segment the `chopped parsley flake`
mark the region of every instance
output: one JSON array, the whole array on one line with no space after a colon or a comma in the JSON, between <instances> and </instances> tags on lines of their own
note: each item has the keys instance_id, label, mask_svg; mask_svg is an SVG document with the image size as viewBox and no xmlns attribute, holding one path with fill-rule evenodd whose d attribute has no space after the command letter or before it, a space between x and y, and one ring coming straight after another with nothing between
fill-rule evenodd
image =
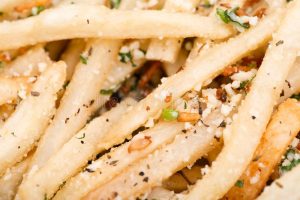
<instances>
[{"instance_id":1,"label":"chopped parsley flake","mask_svg":"<svg viewBox=\"0 0 300 200\"><path fill-rule=\"evenodd\" d=\"M207 0L205 0L203 4L201 6L204 8L210 8L214 5L212 4Z\"/></svg>"},{"instance_id":2,"label":"chopped parsley flake","mask_svg":"<svg viewBox=\"0 0 300 200\"><path fill-rule=\"evenodd\" d=\"M78 139L84 139L85 138L85 134L84 132L82 136L77 138Z\"/></svg>"},{"instance_id":3,"label":"chopped parsley flake","mask_svg":"<svg viewBox=\"0 0 300 200\"><path fill-rule=\"evenodd\" d=\"M100 94L105 95L109 95L113 94L114 90L112 89L101 89L100 92Z\"/></svg>"},{"instance_id":4,"label":"chopped parsley flake","mask_svg":"<svg viewBox=\"0 0 300 200\"><path fill-rule=\"evenodd\" d=\"M114 9L118 9L120 5L121 1L122 0L110 0L111 7Z\"/></svg>"},{"instance_id":5,"label":"chopped parsley flake","mask_svg":"<svg viewBox=\"0 0 300 200\"><path fill-rule=\"evenodd\" d=\"M253 77L249 80L243 81L241 82L239 88L237 89L241 90L245 90L251 83L255 76Z\"/></svg>"},{"instance_id":6,"label":"chopped parsley flake","mask_svg":"<svg viewBox=\"0 0 300 200\"><path fill-rule=\"evenodd\" d=\"M35 16L41 13L41 12L45 10L45 7L43 6L35 6L37 7L33 7L31 10L32 17L33 16Z\"/></svg>"},{"instance_id":7,"label":"chopped parsley flake","mask_svg":"<svg viewBox=\"0 0 300 200\"><path fill-rule=\"evenodd\" d=\"M250 28L250 27L249 23L244 23L240 17L236 14L236 11L240 8L238 7L234 7L236 8L224 10L220 8L217 8L217 14L223 22L227 24L230 23L230 22L243 28L246 29Z\"/></svg>"},{"instance_id":8,"label":"chopped parsley flake","mask_svg":"<svg viewBox=\"0 0 300 200\"><path fill-rule=\"evenodd\" d=\"M126 63L130 62L134 68L136 65L133 61L133 57L130 51L125 53L123 52L119 52L119 59L122 63Z\"/></svg>"},{"instance_id":9,"label":"chopped parsley flake","mask_svg":"<svg viewBox=\"0 0 300 200\"><path fill-rule=\"evenodd\" d=\"M80 58L81 63L85 64L86 66L88 58L84 56L83 56L81 53Z\"/></svg>"},{"instance_id":10,"label":"chopped parsley flake","mask_svg":"<svg viewBox=\"0 0 300 200\"><path fill-rule=\"evenodd\" d=\"M300 163L300 156L296 151L295 149L291 148L289 149L288 149L285 155L285 159L283 161L280 166L280 172L283 173L287 172L291 170Z\"/></svg>"},{"instance_id":11,"label":"chopped parsley flake","mask_svg":"<svg viewBox=\"0 0 300 200\"><path fill-rule=\"evenodd\" d=\"M242 188L244 185L244 181L242 180L238 180L235 184L236 187Z\"/></svg>"},{"instance_id":12,"label":"chopped parsley flake","mask_svg":"<svg viewBox=\"0 0 300 200\"><path fill-rule=\"evenodd\" d=\"M63 89L66 89L70 82L71 81L66 81L63 86Z\"/></svg>"},{"instance_id":13,"label":"chopped parsley flake","mask_svg":"<svg viewBox=\"0 0 300 200\"><path fill-rule=\"evenodd\" d=\"M293 98L299 101L300 99L300 94L294 94L290 97Z\"/></svg>"},{"instance_id":14,"label":"chopped parsley flake","mask_svg":"<svg viewBox=\"0 0 300 200\"><path fill-rule=\"evenodd\" d=\"M168 121L172 121L177 119L179 114L178 111L171 109L163 109L162 114L162 116L163 120Z\"/></svg>"}]
</instances>

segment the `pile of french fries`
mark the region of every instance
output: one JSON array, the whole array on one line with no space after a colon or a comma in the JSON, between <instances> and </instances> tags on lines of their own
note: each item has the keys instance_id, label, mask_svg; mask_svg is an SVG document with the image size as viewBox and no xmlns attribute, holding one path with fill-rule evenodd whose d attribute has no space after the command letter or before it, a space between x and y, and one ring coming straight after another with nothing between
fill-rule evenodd
<instances>
[{"instance_id":1,"label":"pile of french fries","mask_svg":"<svg viewBox=\"0 0 300 200\"><path fill-rule=\"evenodd\" d=\"M300 93L300 0L48 0L0 0L0 200L74 200L151 199L174 200L189 199L193 200L242 199L299 199L300 164Z\"/></svg>"}]
</instances>

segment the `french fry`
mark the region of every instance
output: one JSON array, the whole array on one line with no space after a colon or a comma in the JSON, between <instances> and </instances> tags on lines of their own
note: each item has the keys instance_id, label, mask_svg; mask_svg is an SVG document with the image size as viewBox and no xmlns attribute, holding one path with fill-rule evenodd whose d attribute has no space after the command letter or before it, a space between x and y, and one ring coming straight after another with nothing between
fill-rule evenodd
<instances>
[{"instance_id":1,"label":"french fry","mask_svg":"<svg viewBox=\"0 0 300 200\"><path fill-rule=\"evenodd\" d=\"M174 63L176 60L182 44L183 40L182 38L178 38L174 39L152 39L150 43L149 47L147 51L146 58L150 60L160 60L165 62ZM170 0L166 0L165 7L164 5L164 10L168 11L179 12L192 13L194 12L197 5L199 4L200 0L182 0L176 1Z\"/></svg>"},{"instance_id":2,"label":"french fry","mask_svg":"<svg viewBox=\"0 0 300 200\"><path fill-rule=\"evenodd\" d=\"M296 200L300 198L299 188L297 183L299 182L300 178L300 165L298 165L291 171L285 174L280 178L274 181L271 185L271 186L266 187L262 194L256 199L258 200L270 200L283 199Z\"/></svg>"},{"instance_id":3,"label":"french fry","mask_svg":"<svg viewBox=\"0 0 300 200\"><path fill-rule=\"evenodd\" d=\"M101 187L94 191L84 198L85 200L96 199L107 199L119 197L126 199L136 197L154 187L160 185L162 181L169 177L177 171L192 163L209 151L211 143L214 141L214 133L208 133L205 128L198 128L196 135L192 130L185 134L180 134L175 138L174 142L162 148L157 150L146 158L134 163L129 169Z\"/></svg>"},{"instance_id":4,"label":"french fry","mask_svg":"<svg viewBox=\"0 0 300 200\"><path fill-rule=\"evenodd\" d=\"M298 47L295 42L299 39L300 32L296 27L300 25L300 13L296 10L300 10L300 1L296 1L293 7L288 10L283 22L276 34L274 35L272 44L269 47L263 62L256 76L253 81L251 88L239 110L237 117L232 124L232 136L230 140L224 147L216 160L212 166L210 173L205 176L202 180L198 181L187 197L189 199L217 199L222 197L235 183L242 174L250 162L272 113L273 107L278 99L286 78L296 59ZM282 43L277 41L285 41Z\"/></svg>"},{"instance_id":5,"label":"french fry","mask_svg":"<svg viewBox=\"0 0 300 200\"><path fill-rule=\"evenodd\" d=\"M157 11L129 11L111 10L101 6L91 5L80 5L72 4L67 6L59 6L55 8L49 9L36 16L12 22L6 22L0 23L0 50L16 48L40 42L46 42L55 40L68 39L87 37L96 37L114 39L118 39L135 38L139 39L152 37L157 38L161 36L166 37L188 37L197 36L213 38L225 38L230 36L232 28L223 23L204 17L190 14L176 13L172 13ZM108 20L113 21L112 23L106 23ZM64 23L59 22L64 21Z\"/></svg>"},{"instance_id":6,"label":"french fry","mask_svg":"<svg viewBox=\"0 0 300 200\"><path fill-rule=\"evenodd\" d=\"M104 141L101 141L104 149L108 149L112 146L121 142L136 129L146 122L150 117L154 117L161 109L167 106L186 92L200 83L202 84L204 81L217 75L228 65L238 60L246 54L262 45L270 38L272 33L278 25L282 14L282 12L278 11L263 20L255 27L231 40L226 43L217 46L213 48L207 53L205 57L198 57L194 61L190 62L186 68L169 78L144 99L139 102L133 109L122 117L112 128L109 132L110 138ZM172 94L172 101L168 103L161 98L163 92ZM245 41L247 41L247 45L239 45ZM267 24L270 25L268 29L264 28ZM173 85L176 84L176 89ZM224 55L221 57L218 55ZM132 119L129 122L128 119Z\"/></svg>"},{"instance_id":7,"label":"french fry","mask_svg":"<svg viewBox=\"0 0 300 200\"><path fill-rule=\"evenodd\" d=\"M283 90L283 91L280 96L279 102L282 102L293 94L298 93L300 92L300 78L298 75L300 72L300 58L297 58L297 59L286 80L285 83Z\"/></svg>"},{"instance_id":8,"label":"french fry","mask_svg":"<svg viewBox=\"0 0 300 200\"><path fill-rule=\"evenodd\" d=\"M278 111L273 115L271 120L255 153L251 162L243 174L239 179L243 183L242 187L235 186L227 193L225 197L229 199L255 199L259 194L265 186L272 172L275 167L280 161L288 146L294 138L298 133L300 129L300 104L294 99L289 99L280 105ZM260 177L256 183L252 180L256 176Z\"/></svg>"},{"instance_id":9,"label":"french fry","mask_svg":"<svg viewBox=\"0 0 300 200\"><path fill-rule=\"evenodd\" d=\"M66 80L69 81L70 81L73 74L76 66L80 60L80 55L84 50L86 44L84 40L80 39L75 39L71 41L70 42L66 49L62 54L60 58L62 60L67 64L67 76Z\"/></svg>"},{"instance_id":10,"label":"french fry","mask_svg":"<svg viewBox=\"0 0 300 200\"><path fill-rule=\"evenodd\" d=\"M19 77L21 78L0 78L0 105L13 102L15 100L20 96L24 98L25 98L31 87L31 85L28 80L27 78L23 78Z\"/></svg>"},{"instance_id":11,"label":"french fry","mask_svg":"<svg viewBox=\"0 0 300 200\"><path fill-rule=\"evenodd\" d=\"M106 136L102 134L105 133L107 129L120 118L120 116L126 112L126 110L136 103L134 99L127 99L115 108L101 116L95 119L75 135L55 154L46 162L44 166L24 182L19 189L18 194L21 199L42 199L45 195L50 198L57 191L61 184L78 172L85 164L97 154L97 142ZM98 130L100 126L102 130ZM77 148L77 152L73 150Z\"/></svg>"},{"instance_id":12,"label":"french fry","mask_svg":"<svg viewBox=\"0 0 300 200\"><path fill-rule=\"evenodd\" d=\"M48 124L49 120L54 113L55 107L56 94L62 87L65 77L65 65L63 62L59 62L54 64L40 76L36 83L33 86L30 97L29 96L19 104L16 110L0 130L0 143L1 147L0 156L0 174L2 175L6 169L11 167L23 158L34 146L36 141L40 138Z\"/></svg>"},{"instance_id":13,"label":"french fry","mask_svg":"<svg viewBox=\"0 0 300 200\"><path fill-rule=\"evenodd\" d=\"M163 63L163 68L167 75L170 76L175 74L179 71L181 67L183 67L185 63L188 56L187 54L188 54L185 50L181 50L179 53L179 54L175 63L166 63L168 62Z\"/></svg>"},{"instance_id":14,"label":"french fry","mask_svg":"<svg viewBox=\"0 0 300 200\"><path fill-rule=\"evenodd\" d=\"M1 72L1 75L10 77L13 76L37 76L42 72L50 65L52 64L52 62L42 46L41 45L37 45L26 52L25 54L18 57L16 59L6 66L5 66Z\"/></svg>"},{"instance_id":15,"label":"french fry","mask_svg":"<svg viewBox=\"0 0 300 200\"><path fill-rule=\"evenodd\" d=\"M60 103L60 105L52 122L45 132L33 157L31 168L34 166L38 168L44 165L47 160L56 152L61 148L63 144L69 140L75 133L81 129L92 114L98 107L98 105L102 105L106 102L96 102L100 92L100 89L110 68L114 65L114 60L117 56L118 51L121 44L119 41L102 40L91 40L87 45L85 52L86 54L81 55L81 61L76 68L75 72L70 83L66 89L66 91Z\"/></svg>"},{"instance_id":16,"label":"french fry","mask_svg":"<svg viewBox=\"0 0 300 200\"><path fill-rule=\"evenodd\" d=\"M17 189L23 178L23 175L26 171L30 161L31 156L28 156L22 161L6 171L4 175L0 178L0 199L3 200L10 200L14 199Z\"/></svg>"},{"instance_id":17,"label":"french fry","mask_svg":"<svg viewBox=\"0 0 300 200\"><path fill-rule=\"evenodd\" d=\"M91 171L85 171L80 173L67 182L65 186L58 192L54 199L81 199L91 191L102 185L110 180L115 177L123 171L132 163L146 156L156 149L160 147L164 144L171 142L177 133L178 134L183 128L183 123L161 123L152 128L141 132L130 141L117 148L106 154L87 167L87 169L91 169ZM117 164L112 167L111 162L117 160ZM143 140L148 141L152 141L149 143L143 143ZM87 187L81 187L83 183Z\"/></svg>"}]
</instances>

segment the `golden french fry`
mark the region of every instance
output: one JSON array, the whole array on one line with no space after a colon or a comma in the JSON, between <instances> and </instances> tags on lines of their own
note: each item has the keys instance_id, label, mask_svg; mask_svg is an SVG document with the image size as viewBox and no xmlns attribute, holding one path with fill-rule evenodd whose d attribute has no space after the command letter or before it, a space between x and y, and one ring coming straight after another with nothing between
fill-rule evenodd
<instances>
[{"instance_id":1,"label":"golden french fry","mask_svg":"<svg viewBox=\"0 0 300 200\"><path fill-rule=\"evenodd\" d=\"M298 133L300 129L300 104L294 99L289 99L280 105L278 111L273 115L271 120L263 136L259 145L256 150L252 160L243 174L239 179L243 186L236 186L232 187L230 191L225 195L229 199L255 199L266 185L266 183L268 180L275 167L280 161L288 146L294 138ZM256 176L258 177L256 181Z\"/></svg>"},{"instance_id":2,"label":"golden french fry","mask_svg":"<svg viewBox=\"0 0 300 200\"><path fill-rule=\"evenodd\" d=\"M45 42L64 39L68 39L88 37L97 37L111 39L142 38L175 37L188 37L197 36L213 38L225 38L231 35L231 27L218 21L209 18L190 14L176 13L172 13L157 11L129 11L111 10L101 6L91 5L70 4L65 6L59 6L55 8L49 9L36 16L16 21L0 23L0 50L11 49L34 44L41 42ZM108 19L112 23L107 23ZM62 21L65 23L60 23Z\"/></svg>"},{"instance_id":3,"label":"golden french fry","mask_svg":"<svg viewBox=\"0 0 300 200\"><path fill-rule=\"evenodd\" d=\"M296 41L300 39L300 30L297 28L300 23L300 13L296 10L300 10L300 1L296 1L296 4L292 8L288 10L287 14L282 24L276 34L274 35L273 40L267 51L263 62L254 80L250 91L247 95L245 100L239 109L239 112L232 124L232 136L229 141L225 146L214 163L210 172L202 180L198 181L194 188L192 189L187 198L192 199L214 199L221 198L235 183L249 164L272 113L275 104L278 99L284 84L286 78L296 59L298 47Z\"/></svg>"},{"instance_id":4,"label":"golden french fry","mask_svg":"<svg viewBox=\"0 0 300 200\"><path fill-rule=\"evenodd\" d=\"M19 104L16 110L6 122L0 130L0 143L1 147L0 156L0 174L3 174L6 169L11 167L23 158L34 146L36 142L40 138L48 124L49 121L55 110L56 93L62 88L63 83L65 80L66 70L65 72L66 67L64 62L59 62L54 64L42 74L34 85L29 96Z\"/></svg>"}]
</instances>

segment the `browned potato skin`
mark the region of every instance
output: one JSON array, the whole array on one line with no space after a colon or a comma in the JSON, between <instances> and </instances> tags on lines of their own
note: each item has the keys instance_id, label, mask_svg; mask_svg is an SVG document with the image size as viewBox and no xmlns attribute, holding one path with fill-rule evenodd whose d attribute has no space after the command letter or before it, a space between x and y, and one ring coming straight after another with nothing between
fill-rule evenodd
<instances>
[{"instance_id":1,"label":"browned potato skin","mask_svg":"<svg viewBox=\"0 0 300 200\"><path fill-rule=\"evenodd\" d=\"M246 200L255 199L266 185L266 183L273 171L280 161L282 156L285 152L288 146L300 130L300 103L293 99L289 99L280 105L278 110L273 116L253 157L252 161L239 180L243 181L243 187L239 187L235 186L225 195L224 199L229 199ZM253 184L250 183L250 179L258 172L260 172L260 177L257 183ZM265 167L259 167L263 165Z\"/></svg>"}]
</instances>

